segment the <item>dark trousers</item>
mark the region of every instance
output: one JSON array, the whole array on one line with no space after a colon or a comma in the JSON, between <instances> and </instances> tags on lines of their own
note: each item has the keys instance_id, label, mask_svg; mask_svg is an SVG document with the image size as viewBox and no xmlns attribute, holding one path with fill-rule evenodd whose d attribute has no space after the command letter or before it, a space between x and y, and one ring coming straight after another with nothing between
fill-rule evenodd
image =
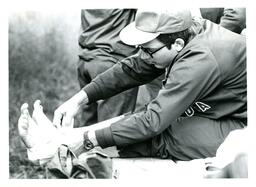
<instances>
[{"instance_id":1,"label":"dark trousers","mask_svg":"<svg viewBox=\"0 0 256 187\"><path fill-rule=\"evenodd\" d=\"M111 118L121 115L121 114L129 112L133 110L135 106L138 90L138 88L133 88L119 94L108 99L89 104L84 106L83 111L83 116L84 126L86 126ZM81 89L88 84L98 75L103 72L112 67L115 63L108 60L100 60L96 62L94 61L85 61L80 59L78 63L78 78Z\"/></svg>"},{"instance_id":2,"label":"dark trousers","mask_svg":"<svg viewBox=\"0 0 256 187\"><path fill-rule=\"evenodd\" d=\"M168 127L167 129L157 136L144 142L142 142L124 147L118 147L120 156L125 158L130 157L151 157L166 158L176 160L184 160L184 161L201 158L212 157L216 156L216 152L218 148L232 130L244 128L245 124L241 121L229 119L221 120L216 120L200 117L195 116L193 117L179 118Z\"/></svg>"}]
</instances>

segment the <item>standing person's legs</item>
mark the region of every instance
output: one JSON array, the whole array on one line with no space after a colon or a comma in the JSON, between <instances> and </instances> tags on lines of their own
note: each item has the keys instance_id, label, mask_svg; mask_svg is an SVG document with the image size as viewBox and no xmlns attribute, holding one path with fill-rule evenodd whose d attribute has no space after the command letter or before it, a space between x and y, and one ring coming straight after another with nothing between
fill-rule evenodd
<instances>
[{"instance_id":1,"label":"standing person's legs","mask_svg":"<svg viewBox=\"0 0 256 187\"><path fill-rule=\"evenodd\" d=\"M78 74L78 78L79 84L81 89L88 84L89 84L94 77L92 77L91 72L91 68L96 69L96 68L91 66L90 62L85 61L81 59L78 62L78 66L77 70ZM82 115L84 124L82 125L84 126L88 126L97 123L98 119L97 114L97 109L98 105L96 101L95 103L93 103L86 105L83 106L83 110ZM99 66L96 64L94 64L95 67Z\"/></svg>"},{"instance_id":2,"label":"standing person's legs","mask_svg":"<svg viewBox=\"0 0 256 187\"><path fill-rule=\"evenodd\" d=\"M86 105L83 109L83 115L84 125L86 126L102 121L115 117L133 110L135 105L137 96L138 88L133 88L119 94L108 99L99 101L97 103L93 103L89 105ZM115 63L109 60L100 60L100 58L97 62L93 61L94 62L88 62L81 60L79 61L78 70L78 78L81 88L90 83L92 79L93 79L98 75L102 73L113 66Z\"/></svg>"},{"instance_id":3,"label":"standing person's legs","mask_svg":"<svg viewBox=\"0 0 256 187\"><path fill-rule=\"evenodd\" d=\"M171 124L169 128L168 128L159 135L153 138L143 142L123 147L118 147L120 157L151 157L166 158L176 160L190 160L194 159L210 157L214 157L218 148L232 130L243 128L244 124L241 122L233 120L212 120L207 118L197 117L191 117L189 118L180 118Z\"/></svg>"}]
</instances>

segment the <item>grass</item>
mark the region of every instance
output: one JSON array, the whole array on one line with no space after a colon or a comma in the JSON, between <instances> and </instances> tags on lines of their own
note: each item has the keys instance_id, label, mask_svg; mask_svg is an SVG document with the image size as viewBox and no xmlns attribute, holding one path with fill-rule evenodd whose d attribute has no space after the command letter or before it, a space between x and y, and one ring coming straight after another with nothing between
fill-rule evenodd
<instances>
[{"instance_id":1,"label":"grass","mask_svg":"<svg viewBox=\"0 0 256 187\"><path fill-rule=\"evenodd\" d=\"M76 72L77 54L77 41L79 25L79 9L76 14L71 15L63 14L47 14L43 12L24 12L14 13L9 16L9 168L10 178L46 178L46 173L45 168L33 165L27 158L26 150L18 135L17 127L17 123L20 113L20 107L25 101L31 106L36 99L40 99L44 107L44 111L49 118L52 119L54 110L63 102L79 90ZM79 115L76 121L79 125L81 118ZM32 106L30 108L30 114L32 111Z\"/></svg>"}]
</instances>

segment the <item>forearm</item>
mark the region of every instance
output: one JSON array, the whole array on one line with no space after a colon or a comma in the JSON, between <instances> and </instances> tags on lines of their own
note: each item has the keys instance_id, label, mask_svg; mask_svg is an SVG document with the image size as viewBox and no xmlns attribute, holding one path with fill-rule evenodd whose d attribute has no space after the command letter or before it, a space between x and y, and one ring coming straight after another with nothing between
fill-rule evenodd
<instances>
[{"instance_id":1,"label":"forearm","mask_svg":"<svg viewBox=\"0 0 256 187\"><path fill-rule=\"evenodd\" d=\"M129 89L149 82L153 80L161 75L165 72L164 69L157 69L152 65L145 62L139 59L134 55L119 62L111 68L99 75L89 84L82 89L87 93L89 102L94 102L101 99L105 99L115 95L119 93Z\"/></svg>"},{"instance_id":2,"label":"forearm","mask_svg":"<svg viewBox=\"0 0 256 187\"><path fill-rule=\"evenodd\" d=\"M84 133L87 132L88 132L88 137L90 140L94 145L94 146L98 146L99 145L97 140L96 138L95 131L98 130L109 127L111 124L116 122L124 118L125 116L126 115L121 115L116 117L103 121L90 126L75 128L64 128L60 129L61 137L62 144L68 145L71 149L72 148L75 152L80 150L77 149L81 149L82 146L83 148L84 137Z\"/></svg>"},{"instance_id":3,"label":"forearm","mask_svg":"<svg viewBox=\"0 0 256 187\"><path fill-rule=\"evenodd\" d=\"M84 90L80 90L79 92L74 95L74 96L69 99L70 100L71 100L76 103L79 107L83 106L83 105L88 103L88 98L87 94Z\"/></svg>"},{"instance_id":4,"label":"forearm","mask_svg":"<svg viewBox=\"0 0 256 187\"><path fill-rule=\"evenodd\" d=\"M135 80L128 74L123 71L123 67L120 63L115 65L110 69L103 73L97 76L90 84L86 85L83 89L87 94L88 95L89 103L97 101L97 100L106 99L126 90L140 85L144 83L143 82Z\"/></svg>"}]
</instances>

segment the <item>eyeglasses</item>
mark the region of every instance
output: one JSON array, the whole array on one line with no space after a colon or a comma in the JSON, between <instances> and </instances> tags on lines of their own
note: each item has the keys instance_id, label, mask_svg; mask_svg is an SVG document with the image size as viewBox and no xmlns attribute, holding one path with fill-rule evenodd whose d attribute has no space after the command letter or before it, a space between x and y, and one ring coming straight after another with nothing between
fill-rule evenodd
<instances>
[{"instance_id":1,"label":"eyeglasses","mask_svg":"<svg viewBox=\"0 0 256 187\"><path fill-rule=\"evenodd\" d=\"M164 45L157 49L153 51L152 51L148 48L144 48L143 46L139 45L136 47L142 50L142 51L150 55L151 58L153 58L153 54L157 52L163 48L167 46L165 45Z\"/></svg>"}]
</instances>

